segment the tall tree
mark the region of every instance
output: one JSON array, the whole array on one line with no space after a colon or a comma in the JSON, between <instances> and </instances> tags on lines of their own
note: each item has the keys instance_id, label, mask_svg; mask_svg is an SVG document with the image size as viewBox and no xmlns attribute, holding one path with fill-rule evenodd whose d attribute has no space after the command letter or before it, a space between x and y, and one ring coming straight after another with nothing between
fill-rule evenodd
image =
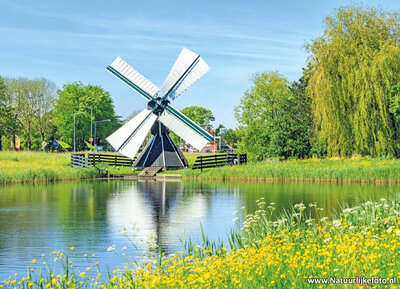
<instances>
[{"instance_id":1,"label":"tall tree","mask_svg":"<svg viewBox=\"0 0 400 289\"><path fill-rule=\"evenodd\" d=\"M191 106L185 108L181 110L181 112L205 129L209 129L208 130L212 128L211 121L214 121L215 119L210 109L205 108L197 106Z\"/></svg>"},{"instance_id":2,"label":"tall tree","mask_svg":"<svg viewBox=\"0 0 400 289\"><path fill-rule=\"evenodd\" d=\"M8 128L8 111L6 93L6 87L3 79L0 76L0 151L4 150L3 149L3 137L6 133Z\"/></svg>"},{"instance_id":3,"label":"tall tree","mask_svg":"<svg viewBox=\"0 0 400 289\"><path fill-rule=\"evenodd\" d=\"M399 155L400 149L396 136L396 126L389 110L391 94L389 89L400 81L400 14L386 12L379 9L356 6L348 6L337 9L332 16L326 17L324 24L324 32L322 36L316 39L308 46L312 68L308 90L313 102L313 113L318 137L327 147L329 155L339 155L344 156L356 153L366 155L378 156L387 155Z\"/></svg>"},{"instance_id":4,"label":"tall tree","mask_svg":"<svg viewBox=\"0 0 400 289\"><path fill-rule=\"evenodd\" d=\"M110 119L110 121L102 123L97 129L97 135L103 138L113 132L116 128L120 126L120 122L118 118L115 114L113 102L109 93L99 86L85 85L79 82L64 85L62 89L57 91L58 95L53 115L55 124L57 128L57 138L69 144L73 145L74 113L82 112L82 114L76 115L76 137L78 149L85 149L84 140L88 141L91 129L91 115L89 107L93 109L93 121L98 121Z\"/></svg>"},{"instance_id":5,"label":"tall tree","mask_svg":"<svg viewBox=\"0 0 400 289\"><path fill-rule=\"evenodd\" d=\"M23 103L22 99L25 98L26 94L21 83L26 81L25 79L21 79L5 78L4 80L6 88L6 99L5 101L7 109L7 123L6 127L8 128L7 133L11 135L11 141L13 145L13 150L16 151L16 142L17 136L20 132L21 124L21 118L22 112L24 108L20 107L24 104Z\"/></svg>"},{"instance_id":6,"label":"tall tree","mask_svg":"<svg viewBox=\"0 0 400 289\"><path fill-rule=\"evenodd\" d=\"M288 81L281 75L274 71L255 74L252 76L253 86L244 93L239 106L235 108L235 116L239 124L238 131L240 136L239 149L249 153L252 159L261 160L269 156L268 148L271 138L271 130L286 100L291 96L291 92Z\"/></svg>"},{"instance_id":7,"label":"tall tree","mask_svg":"<svg viewBox=\"0 0 400 289\"><path fill-rule=\"evenodd\" d=\"M49 132L51 119L51 113L54 108L55 103L57 96L57 87L54 82L47 79L41 78L43 79L35 79L31 81L30 89L31 99L31 108L33 113L35 126L39 132L40 136L42 142L45 141L46 135Z\"/></svg>"},{"instance_id":8,"label":"tall tree","mask_svg":"<svg viewBox=\"0 0 400 289\"><path fill-rule=\"evenodd\" d=\"M311 100L305 95L305 89L308 83L308 70L304 69L303 75L298 82L290 84L286 78L276 72L267 72L253 76L253 85L244 95L239 106L235 110L235 114L236 118L239 123L239 127L235 135L239 137L239 149L248 152L252 159L261 160L267 157L281 157L285 158L294 157L307 157L310 153L311 145L310 141L312 133Z\"/></svg>"},{"instance_id":9,"label":"tall tree","mask_svg":"<svg viewBox=\"0 0 400 289\"><path fill-rule=\"evenodd\" d=\"M49 80L43 79L38 79L30 80L26 78L11 79L7 79L8 105L9 109L8 120L14 120L22 130L26 143L26 148L31 151L32 145L32 139L35 133L39 133L42 141L44 141L46 132L49 126L49 114L53 107L56 94L55 95L56 88L55 84ZM15 123L15 127L11 129L14 145L15 143L15 130L17 127Z\"/></svg>"},{"instance_id":10,"label":"tall tree","mask_svg":"<svg viewBox=\"0 0 400 289\"><path fill-rule=\"evenodd\" d=\"M227 129L227 131L226 133L222 135L222 138L228 145L236 147L237 144L239 140L239 135L237 131L238 130L231 129Z\"/></svg>"}]
</instances>

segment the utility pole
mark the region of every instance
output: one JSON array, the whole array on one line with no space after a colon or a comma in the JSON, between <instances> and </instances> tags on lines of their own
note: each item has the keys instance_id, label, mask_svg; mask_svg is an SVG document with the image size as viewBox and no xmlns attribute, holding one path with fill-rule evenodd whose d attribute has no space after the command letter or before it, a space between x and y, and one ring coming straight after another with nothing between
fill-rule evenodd
<instances>
[{"instance_id":1,"label":"utility pole","mask_svg":"<svg viewBox=\"0 0 400 289\"><path fill-rule=\"evenodd\" d=\"M110 119L107 119L103 120L93 122L95 123L94 138L94 146L96 146L96 124L102 122L106 122L111 121Z\"/></svg>"},{"instance_id":2,"label":"utility pole","mask_svg":"<svg viewBox=\"0 0 400 289\"><path fill-rule=\"evenodd\" d=\"M91 107L81 105L80 108L89 108L91 111L91 131L90 138L93 139L93 111Z\"/></svg>"}]
</instances>

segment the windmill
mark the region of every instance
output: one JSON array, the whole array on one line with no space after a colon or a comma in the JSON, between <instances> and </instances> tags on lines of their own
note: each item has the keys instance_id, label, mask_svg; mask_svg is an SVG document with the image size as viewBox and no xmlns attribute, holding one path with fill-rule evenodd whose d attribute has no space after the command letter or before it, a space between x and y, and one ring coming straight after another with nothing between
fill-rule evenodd
<instances>
[{"instance_id":1,"label":"windmill","mask_svg":"<svg viewBox=\"0 0 400 289\"><path fill-rule=\"evenodd\" d=\"M197 54L184 47L160 89L139 73L118 56L106 69L120 80L142 96L148 101L147 107L106 139L116 150L129 158L133 159L139 150L149 132L153 135L135 162L133 166L146 167L163 167L167 168L187 166L187 161L180 150L173 142L169 136L169 129L200 151L208 142L212 140L212 136L205 130L171 105L169 101L175 99L211 69L206 62Z\"/></svg>"}]
</instances>

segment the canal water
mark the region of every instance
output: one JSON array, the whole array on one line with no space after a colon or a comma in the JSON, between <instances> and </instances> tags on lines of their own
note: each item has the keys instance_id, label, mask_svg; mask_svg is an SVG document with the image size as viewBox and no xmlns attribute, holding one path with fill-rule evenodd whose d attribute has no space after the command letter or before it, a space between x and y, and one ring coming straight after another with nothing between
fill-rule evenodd
<instances>
[{"instance_id":1,"label":"canal water","mask_svg":"<svg viewBox=\"0 0 400 289\"><path fill-rule=\"evenodd\" d=\"M182 250L182 240L186 237L201 241L201 227L211 240L216 240L220 237L224 237L235 224L234 219L238 216L233 212L253 212L257 209L256 200L263 198L266 203L275 203L277 214L297 203L302 202L307 205L316 202L322 209L321 216L326 216L340 209L340 204L355 205L367 199L379 199L400 194L400 186L394 185L338 184L216 182L206 182L184 181L180 182L138 181L86 181L82 182L63 182L52 184L11 185L0 187L0 282L17 273L22 277L27 271L28 266L36 267L43 262L52 270L54 265L54 256L48 254L55 251L66 251L76 270L84 270L98 260L97 268L104 274L125 266L140 255L152 248L152 244L161 243L163 252L170 253Z\"/></svg>"}]
</instances>

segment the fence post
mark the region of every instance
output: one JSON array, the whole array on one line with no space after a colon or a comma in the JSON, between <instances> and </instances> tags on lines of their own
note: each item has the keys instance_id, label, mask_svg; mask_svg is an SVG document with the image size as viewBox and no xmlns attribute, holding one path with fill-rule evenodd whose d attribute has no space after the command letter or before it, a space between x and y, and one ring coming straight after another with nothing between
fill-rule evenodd
<instances>
[{"instance_id":1,"label":"fence post","mask_svg":"<svg viewBox=\"0 0 400 289\"><path fill-rule=\"evenodd\" d=\"M202 160L202 156L200 156L200 165L201 173L203 171Z\"/></svg>"},{"instance_id":2,"label":"fence post","mask_svg":"<svg viewBox=\"0 0 400 289\"><path fill-rule=\"evenodd\" d=\"M241 163L241 155L239 154L237 154L238 164L239 166Z\"/></svg>"},{"instance_id":3,"label":"fence post","mask_svg":"<svg viewBox=\"0 0 400 289\"><path fill-rule=\"evenodd\" d=\"M216 154L214 154L214 166L217 167L217 163Z\"/></svg>"}]
</instances>

